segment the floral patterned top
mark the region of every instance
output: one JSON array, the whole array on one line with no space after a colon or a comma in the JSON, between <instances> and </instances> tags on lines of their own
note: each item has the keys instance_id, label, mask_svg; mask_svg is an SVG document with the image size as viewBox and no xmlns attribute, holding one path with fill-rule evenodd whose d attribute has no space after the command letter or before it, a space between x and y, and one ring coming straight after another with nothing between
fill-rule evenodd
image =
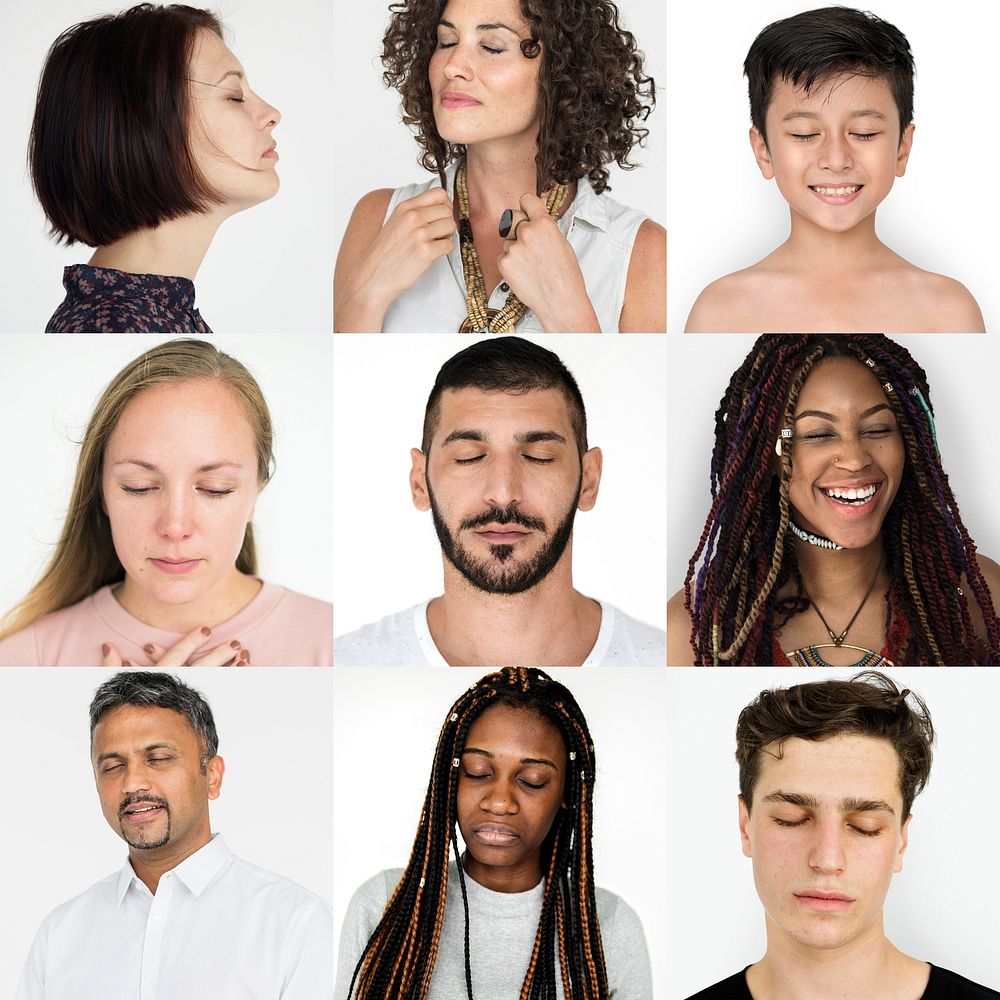
<instances>
[{"instance_id":1,"label":"floral patterned top","mask_svg":"<svg viewBox=\"0 0 1000 1000\"><path fill-rule=\"evenodd\" d=\"M63 281L67 295L46 326L46 333L126 332L155 333L212 333L194 305L195 291L193 282L188 278L147 274L140 274L80 264L65 267Z\"/></svg>"}]
</instances>

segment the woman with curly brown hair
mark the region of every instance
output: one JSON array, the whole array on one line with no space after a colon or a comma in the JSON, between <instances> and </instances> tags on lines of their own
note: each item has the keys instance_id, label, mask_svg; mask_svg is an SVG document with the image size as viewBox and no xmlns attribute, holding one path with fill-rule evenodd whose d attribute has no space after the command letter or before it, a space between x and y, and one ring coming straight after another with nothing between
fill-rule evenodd
<instances>
[{"instance_id":1,"label":"woman with curly brown hair","mask_svg":"<svg viewBox=\"0 0 1000 1000\"><path fill-rule=\"evenodd\" d=\"M611 0L424 0L399 0L383 40L384 81L401 91L404 122L413 128L422 151L420 164L439 175L435 182L370 192L357 204L341 246L335 278L335 328L340 331L427 332L653 332L665 330L665 231L641 213L616 203L606 193L610 162L630 170L629 153L648 133L642 125L655 101L655 82L643 72L643 58Z\"/></svg>"}]
</instances>

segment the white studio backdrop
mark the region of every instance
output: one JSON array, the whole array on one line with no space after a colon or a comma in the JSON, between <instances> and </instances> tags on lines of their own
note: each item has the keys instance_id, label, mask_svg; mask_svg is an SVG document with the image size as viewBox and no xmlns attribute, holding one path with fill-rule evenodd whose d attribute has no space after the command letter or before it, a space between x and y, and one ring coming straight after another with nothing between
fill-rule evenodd
<instances>
[{"instance_id":1,"label":"white studio backdrop","mask_svg":"<svg viewBox=\"0 0 1000 1000\"><path fill-rule=\"evenodd\" d=\"M389 0L367 0L350 11L350 28L339 27L334 38L334 84L337 101L338 142L335 152L335 183L332 231L337 252L354 207L364 194L379 188L394 188L434 178L417 163L419 148L410 131L402 124L399 94L382 84L381 41L389 21ZM633 33L644 56L645 74L653 77L657 85L657 104L645 125L650 131L645 147L635 149L630 159L641 167L627 172L611 165L610 196L620 203L645 211L657 224L666 225L666 108L665 8L661 0L619 0L622 25Z\"/></svg>"},{"instance_id":2,"label":"white studio backdrop","mask_svg":"<svg viewBox=\"0 0 1000 1000\"><path fill-rule=\"evenodd\" d=\"M334 341L334 576L335 632L337 636L442 593L442 556L430 515L414 509L409 488L410 448L420 447L424 408L439 368L471 341L437 335L385 335L378 337L339 334ZM589 445L603 448L603 474L596 506L589 512L577 512L573 540L574 586L583 594L611 603L632 616L663 629L665 616L666 378L667 338L654 336L608 339L586 335L542 335L532 339L557 353L578 381L587 411Z\"/></svg>"},{"instance_id":3,"label":"white studio backdrop","mask_svg":"<svg viewBox=\"0 0 1000 1000\"><path fill-rule=\"evenodd\" d=\"M194 0L191 5L216 12L225 24L227 44L245 67L251 87L283 114L273 134L278 144L281 189L274 198L228 219L220 228L196 277L197 305L209 325L220 334L232 331L276 334L281 330L327 334L332 327L331 294L335 242L331 234L334 112L330 100L333 85L330 55L334 5L328 0L284 0L279 9L267 0ZM87 246L59 247L47 234L47 223L33 193L26 163L26 152L39 77L48 48L60 33L75 23L132 6L129 0L48 0L44 3L6 4L0 46L5 73L8 153L0 162L0 200L6 236L0 254L0 332L40 332L63 297L63 266L87 261L92 252Z\"/></svg>"},{"instance_id":4,"label":"white studio backdrop","mask_svg":"<svg viewBox=\"0 0 1000 1000\"><path fill-rule=\"evenodd\" d=\"M996 497L1000 491L1000 473L996 461L996 422L989 407L995 392L996 373L1000 370L1000 349L993 334L895 334L891 339L907 348L927 374L942 460L965 525L981 553L1000 562L1000 527L996 515ZM678 473L668 497L668 591L672 595L682 587L688 561L696 546L710 508L709 470L714 438L714 416L731 377L752 348L755 337L744 334L669 335L669 464Z\"/></svg>"},{"instance_id":5,"label":"white studio backdrop","mask_svg":"<svg viewBox=\"0 0 1000 1000\"><path fill-rule=\"evenodd\" d=\"M338 820L334 836L334 917L337 942L351 896L364 881L383 869L404 867L408 860L425 795L437 738L449 707L467 687L485 674L478 668L392 668L375 672L362 668L334 668L334 757L335 807ZM666 864L662 833L667 819L663 770L667 741L663 720L668 674L631 667L607 671L558 668L546 671L572 691L589 723L597 760L593 836L595 884L622 897L640 916L652 965L654 996L661 997L667 978L665 941L669 903L664 894Z\"/></svg>"},{"instance_id":6,"label":"white studio backdrop","mask_svg":"<svg viewBox=\"0 0 1000 1000\"><path fill-rule=\"evenodd\" d=\"M5 818L0 843L8 860L0 917L0 994L11 998L34 935L46 914L125 864L128 848L102 816L90 760L88 706L96 688L112 674L108 670L10 668L0 671L0 756L4 760ZM288 878L333 903L333 860L330 844L333 828L332 745L332 671L303 668L228 671L211 668L185 668L176 675L203 694L213 710L226 769L220 798L211 804L212 831L222 833L232 851L249 862Z\"/></svg>"},{"instance_id":7,"label":"white studio backdrop","mask_svg":"<svg viewBox=\"0 0 1000 1000\"><path fill-rule=\"evenodd\" d=\"M766 943L763 911L754 886L751 861L743 856L737 820L738 770L735 760L735 729L739 712L763 690L830 678L850 678L854 671L837 668L822 673L773 668L701 671L694 667L669 670L664 726L669 744L664 760L669 803L666 829L668 920L664 941L668 979L657 1000L682 1000L762 958ZM886 901L885 926L889 939L907 955L944 967L994 989L1000 989L1000 959L989 932L996 924L994 901L1000 888L1000 876L992 860L1000 814L1000 778L995 765L1000 747L995 721L1000 705L1000 673L991 670L902 668L890 672L897 685L910 688L926 700L938 737L929 785L915 801L902 873L894 875Z\"/></svg>"},{"instance_id":8,"label":"white studio backdrop","mask_svg":"<svg viewBox=\"0 0 1000 1000\"><path fill-rule=\"evenodd\" d=\"M4 558L0 562L0 615L20 601L39 577L59 538L68 504L83 434L96 402L112 377L128 362L169 336L118 337L98 334L63 337L23 334L0 336L0 422L5 428L6 471L0 504ZM324 600L332 600L331 540L332 436L330 394L332 347L329 337L284 334L281 338L256 335L211 337L211 343L243 363L258 382L272 415L276 472L258 498L253 522L260 574L264 579Z\"/></svg>"},{"instance_id":9,"label":"white studio backdrop","mask_svg":"<svg viewBox=\"0 0 1000 1000\"><path fill-rule=\"evenodd\" d=\"M787 239L790 212L773 181L764 181L753 158L747 136L751 126L743 61L756 35L769 23L825 4L803 0L756 0L712 6L668 0L668 116L673 143L667 171L670 248L668 331L681 332L697 295L710 281L758 261ZM994 40L1000 30L1000 7L975 0L955 0L945 8L928 0L879 0L847 4L869 11L897 26L907 36L915 61L914 142L905 177L898 178L876 214L878 235L889 247L920 268L957 278L974 294L982 310L988 330L1000 320L1000 296L995 277L998 262L994 238L1000 215L995 199L983 198L983 185L976 178L983 163L993 161L997 140L982 127L993 88Z\"/></svg>"}]
</instances>

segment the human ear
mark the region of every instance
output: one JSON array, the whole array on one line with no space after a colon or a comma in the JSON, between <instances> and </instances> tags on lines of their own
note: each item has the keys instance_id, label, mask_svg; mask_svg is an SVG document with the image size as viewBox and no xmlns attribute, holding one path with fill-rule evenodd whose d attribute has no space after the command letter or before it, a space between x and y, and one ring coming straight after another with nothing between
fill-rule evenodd
<instances>
[{"instance_id":1,"label":"human ear","mask_svg":"<svg viewBox=\"0 0 1000 1000\"><path fill-rule=\"evenodd\" d=\"M422 512L430 509L430 501L426 484L426 457L421 450L415 448L411 450L411 469L409 479L412 500L415 507Z\"/></svg>"},{"instance_id":2,"label":"human ear","mask_svg":"<svg viewBox=\"0 0 1000 1000\"><path fill-rule=\"evenodd\" d=\"M225 768L224 760L220 756L216 755L207 762L208 786L208 798L211 800L217 799L221 791L221 786Z\"/></svg>"},{"instance_id":3,"label":"human ear","mask_svg":"<svg viewBox=\"0 0 1000 1000\"><path fill-rule=\"evenodd\" d=\"M602 473L603 461L603 456L600 448L594 447L585 452L582 458L582 473L580 497L577 506L579 510L584 511L592 510L596 502Z\"/></svg>"},{"instance_id":4,"label":"human ear","mask_svg":"<svg viewBox=\"0 0 1000 1000\"><path fill-rule=\"evenodd\" d=\"M742 795L738 795L739 821L739 825L741 840L743 854L748 858L752 857L751 840L749 830L749 812L744 799Z\"/></svg>"},{"instance_id":5,"label":"human ear","mask_svg":"<svg viewBox=\"0 0 1000 1000\"><path fill-rule=\"evenodd\" d=\"M752 127L749 132L749 138L752 150L760 170L765 180L770 180L774 178L774 170L766 140L758 128Z\"/></svg>"},{"instance_id":6,"label":"human ear","mask_svg":"<svg viewBox=\"0 0 1000 1000\"><path fill-rule=\"evenodd\" d=\"M903 858L908 845L908 827L913 814L909 814L906 818L902 825L901 830L900 846L895 859L894 869L894 873L898 873L902 870L903 864Z\"/></svg>"},{"instance_id":7,"label":"human ear","mask_svg":"<svg viewBox=\"0 0 1000 1000\"><path fill-rule=\"evenodd\" d=\"M904 130L902 135L897 153L895 172L895 176L900 177L904 176L910 153L912 146L913 134L915 126L911 123Z\"/></svg>"}]
</instances>

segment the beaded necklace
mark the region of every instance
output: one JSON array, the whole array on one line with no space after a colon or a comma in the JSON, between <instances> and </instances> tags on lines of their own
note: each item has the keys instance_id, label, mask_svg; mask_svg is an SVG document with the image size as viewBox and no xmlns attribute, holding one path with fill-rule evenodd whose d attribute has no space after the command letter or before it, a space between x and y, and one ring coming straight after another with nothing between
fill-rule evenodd
<instances>
[{"instance_id":1,"label":"beaded necklace","mask_svg":"<svg viewBox=\"0 0 1000 1000\"><path fill-rule=\"evenodd\" d=\"M459 329L460 333L511 333L528 308L511 292L500 310L487 308L488 299L478 254L475 247L471 225L467 182L466 163L463 159L456 173L455 186L459 212L459 236L464 278L466 287L467 315ZM546 204L547 211L554 219L558 217L568 193L568 186L556 183L549 192Z\"/></svg>"}]
</instances>

